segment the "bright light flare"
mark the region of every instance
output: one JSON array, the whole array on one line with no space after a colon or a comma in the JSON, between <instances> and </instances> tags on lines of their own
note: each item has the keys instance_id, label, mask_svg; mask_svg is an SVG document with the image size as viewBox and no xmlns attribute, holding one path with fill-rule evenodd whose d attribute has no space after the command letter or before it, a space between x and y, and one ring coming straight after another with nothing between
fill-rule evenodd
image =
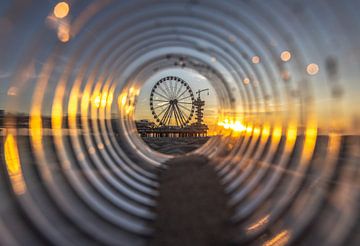
<instances>
[{"instance_id":1,"label":"bright light flare","mask_svg":"<svg viewBox=\"0 0 360 246\"><path fill-rule=\"evenodd\" d=\"M246 130L247 129L245 125L244 125L239 121L238 120L234 122L233 120L226 119L223 121L218 122L218 126L222 126L225 129L230 129L236 132L242 132Z\"/></svg>"},{"instance_id":2,"label":"bright light flare","mask_svg":"<svg viewBox=\"0 0 360 246\"><path fill-rule=\"evenodd\" d=\"M101 103L101 97L102 96L98 95L94 97L93 102L95 107L98 108L100 107Z\"/></svg>"},{"instance_id":3,"label":"bright light flare","mask_svg":"<svg viewBox=\"0 0 360 246\"><path fill-rule=\"evenodd\" d=\"M70 8L69 4L65 2L59 2L54 8L53 12L55 17L61 19L65 18L69 14Z\"/></svg>"},{"instance_id":4,"label":"bright light flare","mask_svg":"<svg viewBox=\"0 0 360 246\"><path fill-rule=\"evenodd\" d=\"M8 134L5 141L4 148L6 166L14 192L18 195L24 194L26 191L26 187L23 176L21 166L18 149L16 140L13 134Z\"/></svg>"},{"instance_id":5,"label":"bright light flare","mask_svg":"<svg viewBox=\"0 0 360 246\"><path fill-rule=\"evenodd\" d=\"M281 246L286 245L289 240L291 236L290 232L286 230L284 230L276 235L271 239L263 243L263 246Z\"/></svg>"}]
</instances>

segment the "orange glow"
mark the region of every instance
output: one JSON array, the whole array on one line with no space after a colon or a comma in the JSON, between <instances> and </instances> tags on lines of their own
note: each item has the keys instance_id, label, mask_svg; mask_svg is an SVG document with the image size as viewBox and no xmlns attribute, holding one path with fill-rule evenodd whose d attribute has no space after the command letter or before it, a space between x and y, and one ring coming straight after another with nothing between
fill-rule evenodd
<instances>
[{"instance_id":1,"label":"orange glow","mask_svg":"<svg viewBox=\"0 0 360 246\"><path fill-rule=\"evenodd\" d=\"M316 75L319 71L319 66L317 64L313 63L312 63L308 65L306 69L307 73L310 75Z\"/></svg>"},{"instance_id":2,"label":"orange glow","mask_svg":"<svg viewBox=\"0 0 360 246\"><path fill-rule=\"evenodd\" d=\"M32 138L34 144L32 145L34 146L36 150L40 150L42 145L42 133L43 135L42 126L42 120L40 114L36 113L35 112L38 110L34 110L34 115L33 114L30 118L30 123L29 125L30 129L30 134Z\"/></svg>"},{"instance_id":3,"label":"orange glow","mask_svg":"<svg viewBox=\"0 0 360 246\"><path fill-rule=\"evenodd\" d=\"M292 125L290 125L287 130L287 134L286 135L287 139L291 141L292 142L294 142L296 140L297 136L297 130L296 126Z\"/></svg>"},{"instance_id":4,"label":"orange glow","mask_svg":"<svg viewBox=\"0 0 360 246\"><path fill-rule=\"evenodd\" d=\"M288 51L283 51L280 56L281 60L285 62L289 61L290 60L292 56L290 52Z\"/></svg>"},{"instance_id":5,"label":"orange glow","mask_svg":"<svg viewBox=\"0 0 360 246\"><path fill-rule=\"evenodd\" d=\"M250 79L248 78L244 78L243 81L244 84L249 84L250 83Z\"/></svg>"},{"instance_id":6,"label":"orange glow","mask_svg":"<svg viewBox=\"0 0 360 246\"><path fill-rule=\"evenodd\" d=\"M105 91L104 93L102 93L100 106L103 108L105 108L106 104L107 106L107 101L108 95Z\"/></svg>"},{"instance_id":7,"label":"orange glow","mask_svg":"<svg viewBox=\"0 0 360 246\"><path fill-rule=\"evenodd\" d=\"M60 25L58 28L58 30L57 35L59 40L64 43L68 42L70 39L70 28L66 25Z\"/></svg>"},{"instance_id":8,"label":"orange glow","mask_svg":"<svg viewBox=\"0 0 360 246\"><path fill-rule=\"evenodd\" d=\"M317 136L317 127L315 123L313 122L312 122L308 124L308 125L305 132L305 139L303 153L306 161L308 161L311 157L315 147Z\"/></svg>"},{"instance_id":9,"label":"orange glow","mask_svg":"<svg viewBox=\"0 0 360 246\"><path fill-rule=\"evenodd\" d=\"M262 134L264 137L268 137L270 134L270 126L266 124L267 125L264 125L262 130Z\"/></svg>"},{"instance_id":10,"label":"orange glow","mask_svg":"<svg viewBox=\"0 0 360 246\"><path fill-rule=\"evenodd\" d=\"M280 127L275 127L273 131L273 136L276 138L280 138L282 135L282 128Z\"/></svg>"},{"instance_id":11,"label":"orange glow","mask_svg":"<svg viewBox=\"0 0 360 246\"><path fill-rule=\"evenodd\" d=\"M93 102L95 107L98 108L100 107L101 103L101 97L102 96L98 95L94 97Z\"/></svg>"},{"instance_id":12,"label":"orange glow","mask_svg":"<svg viewBox=\"0 0 360 246\"><path fill-rule=\"evenodd\" d=\"M56 17L60 19L64 18L69 14L70 8L68 3L64 2L59 2L54 8L53 12L55 17Z\"/></svg>"},{"instance_id":13,"label":"orange glow","mask_svg":"<svg viewBox=\"0 0 360 246\"><path fill-rule=\"evenodd\" d=\"M260 63L260 57L258 56L253 56L252 59L252 63L256 64Z\"/></svg>"},{"instance_id":14,"label":"orange glow","mask_svg":"<svg viewBox=\"0 0 360 246\"><path fill-rule=\"evenodd\" d=\"M254 135L258 136L260 133L260 128L259 127L255 127L253 130Z\"/></svg>"},{"instance_id":15,"label":"orange glow","mask_svg":"<svg viewBox=\"0 0 360 246\"><path fill-rule=\"evenodd\" d=\"M52 108L52 128L58 130L62 128L62 118L63 116L61 103L57 101L55 101Z\"/></svg>"},{"instance_id":16,"label":"orange glow","mask_svg":"<svg viewBox=\"0 0 360 246\"><path fill-rule=\"evenodd\" d=\"M260 228L268 223L269 219L269 215L267 215L265 216L255 223L247 228L247 231L252 231L257 229Z\"/></svg>"},{"instance_id":17,"label":"orange glow","mask_svg":"<svg viewBox=\"0 0 360 246\"><path fill-rule=\"evenodd\" d=\"M290 235L289 231L285 230L275 236L271 239L267 241L262 245L265 246L281 246L286 245L286 244L289 240L290 239Z\"/></svg>"},{"instance_id":18,"label":"orange glow","mask_svg":"<svg viewBox=\"0 0 360 246\"><path fill-rule=\"evenodd\" d=\"M14 192L18 195L24 194L26 191L26 187L23 176L21 166L18 149L16 140L13 134L8 134L6 138L4 146L5 160L7 169L11 182Z\"/></svg>"},{"instance_id":19,"label":"orange glow","mask_svg":"<svg viewBox=\"0 0 360 246\"><path fill-rule=\"evenodd\" d=\"M225 129L230 129L236 132L241 132L246 130L247 128L239 121L238 120L234 122L233 120L225 119L223 121L219 121L218 124L218 126L222 126Z\"/></svg>"},{"instance_id":20,"label":"orange glow","mask_svg":"<svg viewBox=\"0 0 360 246\"><path fill-rule=\"evenodd\" d=\"M249 134L251 134L253 130L252 126L251 125L246 127L246 132Z\"/></svg>"},{"instance_id":21,"label":"orange glow","mask_svg":"<svg viewBox=\"0 0 360 246\"><path fill-rule=\"evenodd\" d=\"M112 104L113 100L114 89L111 89L107 98L107 105L110 106Z\"/></svg>"},{"instance_id":22,"label":"orange glow","mask_svg":"<svg viewBox=\"0 0 360 246\"><path fill-rule=\"evenodd\" d=\"M120 104L122 107L125 106L127 99L127 95L125 94L121 95L119 98L119 102L122 102Z\"/></svg>"}]
</instances>

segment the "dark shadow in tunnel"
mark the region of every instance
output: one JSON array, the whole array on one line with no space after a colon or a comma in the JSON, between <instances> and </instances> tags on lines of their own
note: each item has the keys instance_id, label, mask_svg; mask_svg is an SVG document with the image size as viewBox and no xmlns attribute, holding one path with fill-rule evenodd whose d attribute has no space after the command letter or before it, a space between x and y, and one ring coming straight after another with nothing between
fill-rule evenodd
<instances>
[{"instance_id":1,"label":"dark shadow in tunnel","mask_svg":"<svg viewBox=\"0 0 360 246\"><path fill-rule=\"evenodd\" d=\"M158 205L156 209L158 216L154 223L155 235L150 241L150 245L229 245L231 237L231 226L229 219L232 213L231 209L227 206L228 198L210 162L206 157L194 155L190 155L171 159L166 164L167 168L160 175L160 195L158 199Z\"/></svg>"}]
</instances>

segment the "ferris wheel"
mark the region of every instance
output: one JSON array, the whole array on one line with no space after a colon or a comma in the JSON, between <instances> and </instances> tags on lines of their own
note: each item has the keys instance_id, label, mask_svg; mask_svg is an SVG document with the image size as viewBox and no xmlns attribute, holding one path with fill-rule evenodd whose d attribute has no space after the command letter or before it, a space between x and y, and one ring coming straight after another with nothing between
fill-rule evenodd
<instances>
[{"instance_id":1,"label":"ferris wheel","mask_svg":"<svg viewBox=\"0 0 360 246\"><path fill-rule=\"evenodd\" d=\"M183 127L187 125L191 120L194 114L194 102L195 100L193 92L188 83L180 78L172 76L161 78L154 86L151 91L150 98L150 109L154 118L159 126L174 126Z\"/></svg>"}]
</instances>

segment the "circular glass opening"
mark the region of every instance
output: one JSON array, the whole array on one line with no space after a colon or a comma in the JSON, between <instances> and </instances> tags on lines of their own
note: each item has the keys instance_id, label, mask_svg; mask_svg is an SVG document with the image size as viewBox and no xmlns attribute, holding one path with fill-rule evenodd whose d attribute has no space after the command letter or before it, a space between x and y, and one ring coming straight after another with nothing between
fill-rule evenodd
<instances>
[{"instance_id":1,"label":"circular glass opening","mask_svg":"<svg viewBox=\"0 0 360 246\"><path fill-rule=\"evenodd\" d=\"M184 69L172 68L170 69L165 69L156 73L146 80L140 91L135 107L135 122L139 137L152 149L165 154L174 155L179 155L194 151L202 146L212 137L217 135L216 130L218 119L218 102L216 92L206 77L191 69Z\"/></svg>"}]
</instances>

